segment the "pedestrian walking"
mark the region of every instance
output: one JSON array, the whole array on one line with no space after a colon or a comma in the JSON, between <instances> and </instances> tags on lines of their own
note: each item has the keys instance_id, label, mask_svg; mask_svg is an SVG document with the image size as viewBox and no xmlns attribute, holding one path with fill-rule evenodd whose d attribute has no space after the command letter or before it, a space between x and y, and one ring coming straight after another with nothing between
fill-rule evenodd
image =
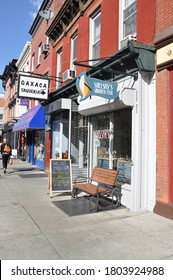
<instances>
[{"instance_id":1,"label":"pedestrian walking","mask_svg":"<svg viewBox=\"0 0 173 280\"><path fill-rule=\"evenodd\" d=\"M2 161L4 172L5 175L6 173L6 171L9 158L10 157L12 153L11 154L12 150L10 144L9 145L7 141L5 137L1 146Z\"/></svg>"}]
</instances>

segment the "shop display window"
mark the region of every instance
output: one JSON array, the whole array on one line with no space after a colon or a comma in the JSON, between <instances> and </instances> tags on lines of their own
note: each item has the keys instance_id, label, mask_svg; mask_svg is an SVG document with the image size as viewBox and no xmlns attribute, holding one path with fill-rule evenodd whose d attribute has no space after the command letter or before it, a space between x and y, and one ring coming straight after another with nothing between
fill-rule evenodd
<instances>
[{"instance_id":1,"label":"shop display window","mask_svg":"<svg viewBox=\"0 0 173 280\"><path fill-rule=\"evenodd\" d=\"M132 122L132 111L130 107L129 109L119 110L112 113L99 115L92 117L91 122L93 126L93 131L92 154L92 160L93 168L96 166L104 168L114 169L118 169L119 173L118 180L124 183L131 183L131 144Z\"/></svg>"},{"instance_id":2,"label":"shop display window","mask_svg":"<svg viewBox=\"0 0 173 280\"><path fill-rule=\"evenodd\" d=\"M109 168L109 144L110 124L110 118L109 114L103 114L105 115L100 115L92 118L93 128L93 166L98 166L102 167ZM100 166L103 165L105 166Z\"/></svg>"},{"instance_id":3,"label":"shop display window","mask_svg":"<svg viewBox=\"0 0 173 280\"><path fill-rule=\"evenodd\" d=\"M115 112L114 115L114 129L113 146L113 150L116 156L117 157L126 159L131 158L131 127L132 123L131 118L132 120L131 113L131 109L127 109L125 110L120 110Z\"/></svg>"},{"instance_id":4,"label":"shop display window","mask_svg":"<svg viewBox=\"0 0 173 280\"><path fill-rule=\"evenodd\" d=\"M45 134L44 130L39 130L41 131L36 131L35 134L35 141L34 146L35 158L39 159L44 160L45 154Z\"/></svg>"}]
</instances>

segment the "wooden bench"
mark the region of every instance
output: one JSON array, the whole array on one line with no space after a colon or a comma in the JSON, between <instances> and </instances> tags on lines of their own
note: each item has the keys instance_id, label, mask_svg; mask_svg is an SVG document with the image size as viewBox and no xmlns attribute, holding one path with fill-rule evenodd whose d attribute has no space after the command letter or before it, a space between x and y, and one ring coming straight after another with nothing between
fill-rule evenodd
<instances>
[{"instance_id":1,"label":"wooden bench","mask_svg":"<svg viewBox=\"0 0 173 280\"><path fill-rule=\"evenodd\" d=\"M79 176L76 179L73 186L72 194L72 198L77 198L78 192L84 192L90 195L94 199L96 203L95 210L98 211L99 207L99 200L101 195L111 196L112 200L112 205L113 207L113 203L116 202L116 207L118 207L121 203L121 190L117 185L116 187L116 183L118 172L117 170L106 169L104 168L95 167L92 173L92 174L91 178L87 178ZM81 182L81 179L87 179L87 182ZM114 201L114 197L116 197L116 200Z\"/></svg>"}]
</instances>

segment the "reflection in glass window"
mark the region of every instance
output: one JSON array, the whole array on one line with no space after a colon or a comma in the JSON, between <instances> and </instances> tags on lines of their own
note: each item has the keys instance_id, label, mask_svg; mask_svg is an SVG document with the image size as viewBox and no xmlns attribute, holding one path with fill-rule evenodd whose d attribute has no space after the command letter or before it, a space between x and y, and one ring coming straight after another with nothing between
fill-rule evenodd
<instances>
[{"instance_id":1,"label":"reflection in glass window","mask_svg":"<svg viewBox=\"0 0 173 280\"><path fill-rule=\"evenodd\" d=\"M95 59L100 57L100 42L101 24L101 15L99 12L98 14L91 18L90 27L90 59ZM92 64L93 64L99 61L93 61Z\"/></svg>"},{"instance_id":2,"label":"reflection in glass window","mask_svg":"<svg viewBox=\"0 0 173 280\"><path fill-rule=\"evenodd\" d=\"M57 76L56 88L59 88L61 85L62 71L62 49L60 49L57 53L57 72L56 76Z\"/></svg>"},{"instance_id":3,"label":"reflection in glass window","mask_svg":"<svg viewBox=\"0 0 173 280\"><path fill-rule=\"evenodd\" d=\"M38 130L40 131L36 131L35 134L35 140L34 147L35 158L39 159L44 160L45 154L45 131L43 130Z\"/></svg>"},{"instance_id":4,"label":"reflection in glass window","mask_svg":"<svg viewBox=\"0 0 173 280\"><path fill-rule=\"evenodd\" d=\"M74 65L74 61L75 63L77 59L77 41L78 37L76 33L71 39L71 65L70 69L72 70L76 70L76 65Z\"/></svg>"},{"instance_id":5,"label":"reflection in glass window","mask_svg":"<svg viewBox=\"0 0 173 280\"><path fill-rule=\"evenodd\" d=\"M116 157L121 158L131 158L131 130L132 122L131 109L128 109L124 110L116 111L114 114L114 145L113 150L115 151L116 155Z\"/></svg>"},{"instance_id":6,"label":"reflection in glass window","mask_svg":"<svg viewBox=\"0 0 173 280\"><path fill-rule=\"evenodd\" d=\"M134 34L136 31L136 0L125 0L125 5L123 13L123 36L124 38L131 34Z\"/></svg>"}]
</instances>

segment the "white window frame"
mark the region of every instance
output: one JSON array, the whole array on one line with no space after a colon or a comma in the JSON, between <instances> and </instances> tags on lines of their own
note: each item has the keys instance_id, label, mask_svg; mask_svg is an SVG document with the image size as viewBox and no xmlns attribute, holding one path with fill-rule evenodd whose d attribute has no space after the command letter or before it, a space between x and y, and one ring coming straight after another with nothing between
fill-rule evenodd
<instances>
[{"instance_id":1,"label":"white window frame","mask_svg":"<svg viewBox=\"0 0 173 280\"><path fill-rule=\"evenodd\" d=\"M31 64L31 72L34 72L35 62L35 54L32 55Z\"/></svg>"},{"instance_id":2,"label":"white window frame","mask_svg":"<svg viewBox=\"0 0 173 280\"><path fill-rule=\"evenodd\" d=\"M75 71L76 69L76 65L74 65L74 61L75 63L77 59L77 49L78 35L76 32L75 35L74 34L71 38L71 48L70 63L70 69Z\"/></svg>"},{"instance_id":3,"label":"white window frame","mask_svg":"<svg viewBox=\"0 0 173 280\"><path fill-rule=\"evenodd\" d=\"M99 18L101 19L101 12L99 10L98 12L94 14L94 15L90 17L90 41L89 54L89 58L90 60L97 58L101 57L100 56L100 47L99 50L99 55L96 57L94 57L94 45L98 44L99 43L100 43L101 27L101 20L100 21L100 31L99 35L97 39L95 38L94 37L95 24L97 19ZM99 61L91 61L90 64L91 65L93 65Z\"/></svg>"},{"instance_id":4,"label":"white window frame","mask_svg":"<svg viewBox=\"0 0 173 280\"><path fill-rule=\"evenodd\" d=\"M57 52L57 65L56 78L57 76L56 86L57 90L61 85L61 79L59 78L62 78L62 48L58 51Z\"/></svg>"},{"instance_id":5,"label":"white window frame","mask_svg":"<svg viewBox=\"0 0 173 280\"><path fill-rule=\"evenodd\" d=\"M41 43L38 47L38 61L37 62L39 66L41 63L41 45L42 45Z\"/></svg>"},{"instance_id":6,"label":"white window frame","mask_svg":"<svg viewBox=\"0 0 173 280\"><path fill-rule=\"evenodd\" d=\"M121 41L125 39L130 35L136 36L136 30L130 34L126 36L124 34L124 13L125 9L126 9L136 2L138 1L134 0L119 0L119 47L121 47L120 45ZM137 14L137 9L136 12Z\"/></svg>"}]
</instances>

